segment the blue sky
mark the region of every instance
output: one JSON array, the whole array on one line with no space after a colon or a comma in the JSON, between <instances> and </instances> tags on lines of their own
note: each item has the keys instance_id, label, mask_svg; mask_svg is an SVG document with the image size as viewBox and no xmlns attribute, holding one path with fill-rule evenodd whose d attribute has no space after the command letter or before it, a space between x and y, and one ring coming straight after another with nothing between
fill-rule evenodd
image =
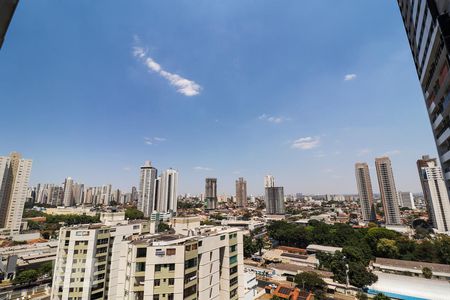
<instances>
[{"instance_id":1,"label":"blue sky","mask_svg":"<svg viewBox=\"0 0 450 300\"><path fill-rule=\"evenodd\" d=\"M149 159L159 170L171 167L179 170L180 193L199 193L204 189L204 177L217 177L219 193L234 193L234 179L240 176L247 178L249 192L258 194L263 192L263 175L271 173L287 193L355 193L354 165L355 161L367 161L373 168L375 156L387 154L391 156L398 190L421 191L414 162L423 154L437 155L423 99L396 1L350 1L202 0L106 1L58 1L20 1L0 54L0 154L15 150L34 160L31 183L61 183L67 175L88 185L112 184L125 190L138 183L138 167ZM374 173L371 181L377 191Z\"/></svg>"}]
</instances>

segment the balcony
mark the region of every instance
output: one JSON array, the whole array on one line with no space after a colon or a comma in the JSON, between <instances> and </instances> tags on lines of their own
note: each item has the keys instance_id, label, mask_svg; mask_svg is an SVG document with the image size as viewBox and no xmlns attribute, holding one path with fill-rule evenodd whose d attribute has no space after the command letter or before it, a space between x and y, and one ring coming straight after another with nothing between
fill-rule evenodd
<instances>
[{"instance_id":1,"label":"balcony","mask_svg":"<svg viewBox=\"0 0 450 300\"><path fill-rule=\"evenodd\" d=\"M450 161L450 151L448 151L443 155L441 157L441 162L443 163L448 161L449 159Z\"/></svg>"},{"instance_id":2,"label":"balcony","mask_svg":"<svg viewBox=\"0 0 450 300\"><path fill-rule=\"evenodd\" d=\"M437 143L439 146L444 142L450 137L450 128L447 128L439 137L437 140Z\"/></svg>"},{"instance_id":3,"label":"balcony","mask_svg":"<svg viewBox=\"0 0 450 300\"><path fill-rule=\"evenodd\" d=\"M433 123L433 129L436 130L436 128L440 125L443 120L443 118L441 114L439 114L435 121Z\"/></svg>"},{"instance_id":4,"label":"balcony","mask_svg":"<svg viewBox=\"0 0 450 300\"><path fill-rule=\"evenodd\" d=\"M429 114L431 115L436 107L435 102L432 102L428 109Z\"/></svg>"}]
</instances>

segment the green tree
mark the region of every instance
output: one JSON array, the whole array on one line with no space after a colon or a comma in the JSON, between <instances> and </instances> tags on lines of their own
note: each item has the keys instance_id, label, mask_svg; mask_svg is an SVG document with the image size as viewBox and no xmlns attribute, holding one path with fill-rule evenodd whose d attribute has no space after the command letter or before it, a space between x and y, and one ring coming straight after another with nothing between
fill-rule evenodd
<instances>
[{"instance_id":1,"label":"green tree","mask_svg":"<svg viewBox=\"0 0 450 300\"><path fill-rule=\"evenodd\" d=\"M350 262L349 265L349 281L351 285L361 288L368 286L372 284L378 280L378 277L374 274L368 271L368 269L363 264L355 262Z\"/></svg>"},{"instance_id":2,"label":"green tree","mask_svg":"<svg viewBox=\"0 0 450 300\"><path fill-rule=\"evenodd\" d=\"M244 257L248 258L252 256L256 251L257 250L255 245L254 244L252 239L250 236L244 235L243 243Z\"/></svg>"},{"instance_id":3,"label":"green tree","mask_svg":"<svg viewBox=\"0 0 450 300\"><path fill-rule=\"evenodd\" d=\"M144 213L133 207L129 208L128 207L125 211L125 217L128 219L132 220L139 219L143 219L144 217Z\"/></svg>"},{"instance_id":4,"label":"green tree","mask_svg":"<svg viewBox=\"0 0 450 300\"><path fill-rule=\"evenodd\" d=\"M262 254L262 250L264 246L264 242L262 238L257 238L259 239L256 239L255 247L258 249L260 257Z\"/></svg>"},{"instance_id":5,"label":"green tree","mask_svg":"<svg viewBox=\"0 0 450 300\"><path fill-rule=\"evenodd\" d=\"M365 292L361 292L361 291L357 293L356 298L359 300L367 300L369 299L366 293Z\"/></svg>"},{"instance_id":6,"label":"green tree","mask_svg":"<svg viewBox=\"0 0 450 300\"><path fill-rule=\"evenodd\" d=\"M430 279L431 279L433 274L431 269L427 267L424 267L422 270L422 272L425 278Z\"/></svg>"},{"instance_id":7,"label":"green tree","mask_svg":"<svg viewBox=\"0 0 450 300\"><path fill-rule=\"evenodd\" d=\"M28 283L32 282L37 280L39 276L39 272L36 270L31 269L29 270L25 270L18 273L14 279L13 282L17 284Z\"/></svg>"},{"instance_id":8,"label":"green tree","mask_svg":"<svg viewBox=\"0 0 450 300\"><path fill-rule=\"evenodd\" d=\"M399 250L396 244L395 240L388 239L386 238L382 238L378 241L377 245L376 250L377 255L382 257L389 258L397 258L399 254Z\"/></svg>"},{"instance_id":9,"label":"green tree","mask_svg":"<svg viewBox=\"0 0 450 300\"><path fill-rule=\"evenodd\" d=\"M389 300L392 299L388 297L381 293L379 293L372 299L375 300Z\"/></svg>"},{"instance_id":10,"label":"green tree","mask_svg":"<svg viewBox=\"0 0 450 300\"><path fill-rule=\"evenodd\" d=\"M166 231L170 229L170 226L167 224L163 222L159 222L158 227L158 232L162 232Z\"/></svg>"},{"instance_id":11,"label":"green tree","mask_svg":"<svg viewBox=\"0 0 450 300\"><path fill-rule=\"evenodd\" d=\"M314 293L316 298L318 299L322 299L323 297L326 284L324 281L317 273L313 272L304 272L297 274L294 279L294 281L299 288L301 289L305 289Z\"/></svg>"}]
</instances>

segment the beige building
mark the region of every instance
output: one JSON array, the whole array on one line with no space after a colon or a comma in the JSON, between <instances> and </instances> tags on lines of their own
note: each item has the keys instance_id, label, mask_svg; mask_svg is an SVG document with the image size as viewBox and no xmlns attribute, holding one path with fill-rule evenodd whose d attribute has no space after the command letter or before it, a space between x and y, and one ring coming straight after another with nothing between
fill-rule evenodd
<instances>
[{"instance_id":1,"label":"beige building","mask_svg":"<svg viewBox=\"0 0 450 300\"><path fill-rule=\"evenodd\" d=\"M237 181L236 179L236 202L238 207L246 207L248 206L247 199L247 182L243 179L245 178L240 177Z\"/></svg>"},{"instance_id":2,"label":"beige building","mask_svg":"<svg viewBox=\"0 0 450 300\"><path fill-rule=\"evenodd\" d=\"M149 234L147 228L140 227L145 223L113 226L97 225L71 227L61 229L57 260L54 272L52 299L148 299L152 300L201 299L244 299L243 240L242 232L238 229L223 227L205 226L194 228L190 226L181 226L180 229L184 234L177 233Z\"/></svg>"},{"instance_id":3,"label":"beige building","mask_svg":"<svg viewBox=\"0 0 450 300\"><path fill-rule=\"evenodd\" d=\"M22 215L27 195L28 184L32 165L32 161L28 159L22 159L20 153L12 152L9 157L0 156L0 226L2 233L14 235L19 233L22 219Z\"/></svg>"},{"instance_id":4,"label":"beige building","mask_svg":"<svg viewBox=\"0 0 450 300\"><path fill-rule=\"evenodd\" d=\"M374 221L376 220L376 216L375 212L373 192L372 187L369 169L367 163L355 163L355 172L359 196L360 200L360 204L362 215L363 220L367 222Z\"/></svg>"},{"instance_id":5,"label":"beige building","mask_svg":"<svg viewBox=\"0 0 450 300\"><path fill-rule=\"evenodd\" d=\"M401 225L400 212L398 202L398 194L396 189L392 167L389 157L381 157L375 159L375 163L379 185L380 193L383 205L384 212L386 225Z\"/></svg>"}]
</instances>

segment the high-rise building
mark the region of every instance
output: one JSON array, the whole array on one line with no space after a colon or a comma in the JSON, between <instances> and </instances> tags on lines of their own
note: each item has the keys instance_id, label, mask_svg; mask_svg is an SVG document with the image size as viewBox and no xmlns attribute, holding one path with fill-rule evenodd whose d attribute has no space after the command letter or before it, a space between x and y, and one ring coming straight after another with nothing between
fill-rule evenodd
<instances>
[{"instance_id":1,"label":"high-rise building","mask_svg":"<svg viewBox=\"0 0 450 300\"><path fill-rule=\"evenodd\" d=\"M358 190L362 215L363 220L367 222L374 221L376 220L376 214L374 205L374 201L373 192L370 175L369 168L367 163L355 163L355 171Z\"/></svg>"},{"instance_id":2,"label":"high-rise building","mask_svg":"<svg viewBox=\"0 0 450 300\"><path fill-rule=\"evenodd\" d=\"M265 192L266 214L271 215L281 215L285 214L284 192L284 191L283 187L267 187L266 186L265 191Z\"/></svg>"},{"instance_id":3,"label":"high-rise building","mask_svg":"<svg viewBox=\"0 0 450 300\"><path fill-rule=\"evenodd\" d=\"M2 0L4 1L0 1L0 50L1 48L5 38L6 33L11 21L16 8L18 4L19 0Z\"/></svg>"},{"instance_id":4,"label":"high-rise building","mask_svg":"<svg viewBox=\"0 0 450 300\"><path fill-rule=\"evenodd\" d=\"M73 190L73 185L74 183L72 178L70 177L69 177L65 179L64 186L64 191L63 204L65 207L69 207L74 205Z\"/></svg>"},{"instance_id":5,"label":"high-rise building","mask_svg":"<svg viewBox=\"0 0 450 300\"><path fill-rule=\"evenodd\" d=\"M412 193L410 192L403 192L399 191L398 194L398 202L400 207L406 207L410 209L416 209L414 201L414 197Z\"/></svg>"},{"instance_id":6,"label":"high-rise building","mask_svg":"<svg viewBox=\"0 0 450 300\"><path fill-rule=\"evenodd\" d=\"M450 0L424 0L420 1L408 0L398 0L400 10L406 31L417 73L424 97L442 168L448 192L450 188L450 110L449 108L450 98L449 62L450 38Z\"/></svg>"},{"instance_id":7,"label":"high-rise building","mask_svg":"<svg viewBox=\"0 0 450 300\"><path fill-rule=\"evenodd\" d=\"M264 178L264 186L265 188L269 187L273 187L275 186L274 177L275 176L270 175L266 175Z\"/></svg>"},{"instance_id":8,"label":"high-rise building","mask_svg":"<svg viewBox=\"0 0 450 300\"><path fill-rule=\"evenodd\" d=\"M143 212L145 217L149 217L151 214L154 206L155 186L155 181L157 177L157 169L151 166L151 161L146 161L144 165L140 169L140 177L138 201L138 209Z\"/></svg>"},{"instance_id":9,"label":"high-rise building","mask_svg":"<svg viewBox=\"0 0 450 300\"><path fill-rule=\"evenodd\" d=\"M245 178L240 177L237 181L236 179L236 202L238 207L246 207L248 206L247 197L247 182L243 179Z\"/></svg>"},{"instance_id":10,"label":"high-rise building","mask_svg":"<svg viewBox=\"0 0 450 300\"><path fill-rule=\"evenodd\" d=\"M396 188L390 159L386 157L375 158L375 162L379 186L383 207L385 217L385 221L387 225L401 225L400 212L398 204L398 196Z\"/></svg>"},{"instance_id":11,"label":"high-rise building","mask_svg":"<svg viewBox=\"0 0 450 300\"><path fill-rule=\"evenodd\" d=\"M215 178L206 178L205 183L205 193L206 209L211 210L216 209L218 200L217 197L217 179Z\"/></svg>"},{"instance_id":12,"label":"high-rise building","mask_svg":"<svg viewBox=\"0 0 450 300\"><path fill-rule=\"evenodd\" d=\"M2 228L6 234L16 234L20 232L20 228L24 206L26 201L28 185L32 165L32 161L28 159L22 159L20 153L12 152L9 157L0 156L0 228Z\"/></svg>"},{"instance_id":13,"label":"high-rise building","mask_svg":"<svg viewBox=\"0 0 450 300\"><path fill-rule=\"evenodd\" d=\"M161 175L157 180L155 184L155 188L156 200L154 206L154 210L161 213L166 212L176 213L177 209L177 202L178 180L178 171L171 169L169 169L164 172Z\"/></svg>"},{"instance_id":14,"label":"high-rise building","mask_svg":"<svg viewBox=\"0 0 450 300\"><path fill-rule=\"evenodd\" d=\"M244 300L243 232L236 228L213 227L201 228L190 228L186 234L179 233L149 234L144 235L145 226L133 224L111 226L99 225L84 225L62 228L59 235L59 242L54 270L51 299L65 300L72 299L104 299L117 300L128 299L205 300Z\"/></svg>"},{"instance_id":15,"label":"high-rise building","mask_svg":"<svg viewBox=\"0 0 450 300\"><path fill-rule=\"evenodd\" d=\"M436 159L433 159L428 156L424 156L417 161L417 165L420 179L426 204L429 217L434 228L441 232L446 232L450 231L450 200L446 188L441 168L437 164Z\"/></svg>"}]
</instances>

